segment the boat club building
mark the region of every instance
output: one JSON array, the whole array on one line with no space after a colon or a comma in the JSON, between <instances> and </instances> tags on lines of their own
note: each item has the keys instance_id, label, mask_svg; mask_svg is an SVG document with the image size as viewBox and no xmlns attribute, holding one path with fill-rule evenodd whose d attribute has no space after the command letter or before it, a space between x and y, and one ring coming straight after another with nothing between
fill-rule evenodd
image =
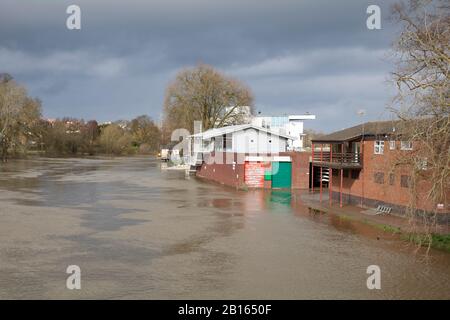
<instances>
[{"instance_id":1,"label":"boat club building","mask_svg":"<svg viewBox=\"0 0 450 320\"><path fill-rule=\"evenodd\" d=\"M402 213L411 201L410 189L411 185L410 168L394 165L399 157L412 152L419 146L409 140L401 133L407 130L402 130L400 121L379 121L377 122L369 122L329 134L312 140L312 177L318 176L322 182L323 172L329 172L329 187L326 191L321 182L318 187L321 201L324 192L328 192L328 199L330 205L338 203L341 207L345 204L362 205L370 207L376 207L380 205L387 206ZM426 194L429 189L426 182L417 187L418 207L426 211L432 211L436 209L436 204L429 203L426 199ZM448 208L448 204L439 204L443 214ZM425 163L423 170L426 170L426 158ZM311 187L314 191L314 182Z\"/></svg>"},{"instance_id":2,"label":"boat club building","mask_svg":"<svg viewBox=\"0 0 450 320\"><path fill-rule=\"evenodd\" d=\"M299 161L303 162L304 168L309 167L309 156L300 153L288 152L288 146L293 137L276 131L250 124L244 124L211 129L188 137L189 151L191 168L194 168L197 177L203 178L238 188L242 187L255 188L290 188L303 183L306 187L310 176L299 177L301 171L293 173L293 169L300 165Z\"/></svg>"}]
</instances>

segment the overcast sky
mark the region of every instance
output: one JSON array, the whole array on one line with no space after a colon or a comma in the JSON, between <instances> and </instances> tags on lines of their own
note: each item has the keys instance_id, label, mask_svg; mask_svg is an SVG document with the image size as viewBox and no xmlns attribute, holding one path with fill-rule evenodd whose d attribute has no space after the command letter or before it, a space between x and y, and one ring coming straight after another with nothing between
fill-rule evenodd
<instances>
[{"instance_id":1,"label":"overcast sky","mask_svg":"<svg viewBox=\"0 0 450 320\"><path fill-rule=\"evenodd\" d=\"M103 121L133 118L141 114L148 114L156 120L160 119L165 86L180 68L195 65L200 62L211 64L228 74L239 78L248 84L254 93L256 109L266 115L298 114L309 112L317 115L317 120L308 122L305 126L327 132L365 121L389 117L386 107L394 94L394 88L388 81L392 64L389 58L390 46L396 35L388 20L392 1L344 0L340 1L304 0L163 0L154 1L124 0L81 0L75 1L33 0L0 0L0 72L7 72L28 88L30 95L41 98L44 108L44 116L52 118L70 116ZM75 31L66 29L66 7L71 4L80 5L82 13L82 29ZM382 10L382 30L368 30L366 26L366 8L371 4L378 4ZM367 110L364 118L356 116L359 109Z\"/></svg>"}]
</instances>

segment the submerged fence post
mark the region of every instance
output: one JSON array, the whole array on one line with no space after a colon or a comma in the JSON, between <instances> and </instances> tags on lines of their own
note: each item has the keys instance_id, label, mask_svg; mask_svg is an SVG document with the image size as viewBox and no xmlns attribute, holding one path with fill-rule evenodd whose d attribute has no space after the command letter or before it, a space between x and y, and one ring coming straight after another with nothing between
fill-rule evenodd
<instances>
[{"instance_id":1,"label":"submerged fence post","mask_svg":"<svg viewBox=\"0 0 450 320\"><path fill-rule=\"evenodd\" d=\"M311 187L313 194L314 192L314 147L315 147L313 142L312 145L312 157L311 174Z\"/></svg>"},{"instance_id":2,"label":"submerged fence post","mask_svg":"<svg viewBox=\"0 0 450 320\"><path fill-rule=\"evenodd\" d=\"M320 159L321 163L320 170L320 202L322 202L322 195L323 173L323 143L321 144L320 155Z\"/></svg>"},{"instance_id":3,"label":"submerged fence post","mask_svg":"<svg viewBox=\"0 0 450 320\"><path fill-rule=\"evenodd\" d=\"M329 176L328 186L329 190L329 204L331 207L332 203L332 179L333 174L332 163L333 159L332 150L332 144L329 145L330 151L330 159Z\"/></svg>"}]
</instances>

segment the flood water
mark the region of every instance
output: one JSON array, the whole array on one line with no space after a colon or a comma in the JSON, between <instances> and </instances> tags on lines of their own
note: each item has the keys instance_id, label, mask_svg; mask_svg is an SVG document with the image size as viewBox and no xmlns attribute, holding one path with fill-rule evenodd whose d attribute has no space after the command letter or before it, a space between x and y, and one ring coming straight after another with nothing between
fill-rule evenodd
<instances>
[{"instance_id":1,"label":"flood water","mask_svg":"<svg viewBox=\"0 0 450 320\"><path fill-rule=\"evenodd\" d=\"M403 242L387 237L380 231L370 231L311 211L287 191L240 191L192 178L186 179L182 171L161 171L159 161L142 157L107 159L41 159L15 160L0 166L0 299L20 298L45 299L51 298L186 299L208 298L243 299L311 299L450 298L450 254L433 250L427 258ZM67 290L66 285L66 267L77 264L81 269L81 290ZM366 269L370 264L381 267L381 290L368 290Z\"/></svg>"}]
</instances>

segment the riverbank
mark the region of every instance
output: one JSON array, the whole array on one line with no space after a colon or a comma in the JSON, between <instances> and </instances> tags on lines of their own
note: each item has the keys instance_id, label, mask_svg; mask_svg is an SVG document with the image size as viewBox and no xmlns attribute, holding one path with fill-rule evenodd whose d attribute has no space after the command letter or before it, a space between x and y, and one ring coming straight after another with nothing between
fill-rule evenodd
<instances>
[{"instance_id":1,"label":"riverbank","mask_svg":"<svg viewBox=\"0 0 450 320\"><path fill-rule=\"evenodd\" d=\"M312 193L310 190L300 189L294 190L284 189L261 190L270 201L273 201L273 194L285 194L281 198L281 202L288 203L293 207L300 206L305 213L305 208L314 214L325 214L333 218L350 223L362 225L372 228L374 232L368 232L372 235L377 234L373 239L387 238L409 243L425 249L429 247L450 253L450 226L439 224L433 227L431 231L426 232L426 227L419 220L414 223L405 217L392 214L377 214L375 208L361 207L346 204L341 208L335 203L330 207L328 194L324 192L322 201L321 202L319 192ZM220 185L226 188L237 189L222 183L196 176L196 178L210 184ZM248 188L245 186L238 188L238 192L250 192L255 189Z\"/></svg>"},{"instance_id":2,"label":"riverbank","mask_svg":"<svg viewBox=\"0 0 450 320\"><path fill-rule=\"evenodd\" d=\"M390 234L401 240L410 242L419 246L428 247L431 239L431 248L442 250L450 253L450 225L435 225L432 231L426 232L427 226L423 225L420 221L412 221L405 217L398 216L391 214L376 214L375 209L349 205L344 205L341 209L337 204L329 205L328 197L320 201L319 193L304 192L296 192L296 198L301 200L311 208L320 212L337 216L340 219L365 224L383 232Z\"/></svg>"},{"instance_id":3,"label":"riverbank","mask_svg":"<svg viewBox=\"0 0 450 320\"><path fill-rule=\"evenodd\" d=\"M124 154L119 154L121 155L103 153L93 154L49 154L42 152L29 152L25 154L19 154L8 156L8 162L0 162L0 166L6 163L10 163L16 161L32 160L47 159L56 159L54 160L62 159L89 159L93 160L97 159L102 160L110 159L141 158L146 158L151 160L155 160L159 159L156 153L148 153Z\"/></svg>"},{"instance_id":4,"label":"riverbank","mask_svg":"<svg viewBox=\"0 0 450 320\"><path fill-rule=\"evenodd\" d=\"M185 171L190 169L190 165L185 164L171 165L166 164L168 163L162 162L161 165L161 170L173 170L177 171L177 170L181 171Z\"/></svg>"}]
</instances>

